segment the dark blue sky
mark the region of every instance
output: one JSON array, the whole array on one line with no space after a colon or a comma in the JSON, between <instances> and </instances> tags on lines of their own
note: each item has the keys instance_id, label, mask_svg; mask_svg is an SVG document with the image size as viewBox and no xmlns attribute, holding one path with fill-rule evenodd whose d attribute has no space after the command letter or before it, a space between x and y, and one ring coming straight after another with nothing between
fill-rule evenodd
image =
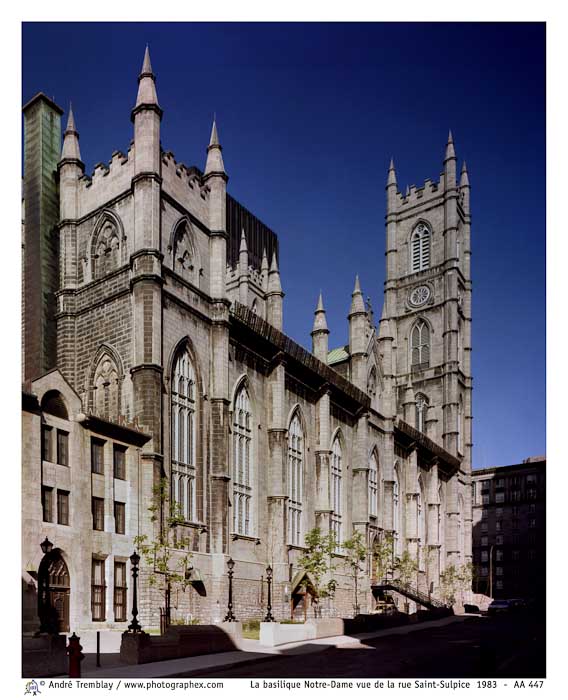
<instances>
[{"instance_id":1,"label":"dark blue sky","mask_svg":"<svg viewBox=\"0 0 568 700\"><path fill-rule=\"evenodd\" d=\"M180 161L203 167L213 112L217 115L230 192L279 234L285 305L285 331L308 348L318 289L323 290L333 348L348 338L347 315L356 272L379 317L382 304L385 241L384 226L386 173L390 156L394 156L400 190L440 175L448 128L452 129L459 161L466 158L472 187L474 436L474 467L514 463L545 450L545 24L484 23L442 24L174 24L28 23L23 25L23 101L41 89L65 109L72 100L87 173L100 161L108 161L114 149L126 150L133 134L130 120L145 43L149 43L162 109L162 145Z\"/></svg>"}]
</instances>

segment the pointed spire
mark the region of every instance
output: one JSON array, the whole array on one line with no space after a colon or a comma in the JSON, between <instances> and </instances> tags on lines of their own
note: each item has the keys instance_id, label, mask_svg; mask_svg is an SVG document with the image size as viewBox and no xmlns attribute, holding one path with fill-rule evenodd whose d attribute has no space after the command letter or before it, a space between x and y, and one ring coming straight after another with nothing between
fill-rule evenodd
<instances>
[{"instance_id":1,"label":"pointed spire","mask_svg":"<svg viewBox=\"0 0 568 700\"><path fill-rule=\"evenodd\" d=\"M395 185L395 187L397 183L395 167L393 158L391 157L388 173L387 186L391 185Z\"/></svg>"},{"instance_id":2,"label":"pointed spire","mask_svg":"<svg viewBox=\"0 0 568 700\"><path fill-rule=\"evenodd\" d=\"M279 271L275 252L274 250L272 257L269 273L268 292L273 292L281 293L282 290Z\"/></svg>"},{"instance_id":3,"label":"pointed spire","mask_svg":"<svg viewBox=\"0 0 568 700\"><path fill-rule=\"evenodd\" d=\"M142 69L138 79L139 85L135 108L152 105L159 108L154 75L152 69L149 50L148 46L146 46L143 62Z\"/></svg>"},{"instance_id":4,"label":"pointed spire","mask_svg":"<svg viewBox=\"0 0 568 700\"><path fill-rule=\"evenodd\" d=\"M67 127L64 133L63 148L62 146L61 160L65 159L81 161L81 157L79 143L79 134L76 129L75 121L71 105L70 103Z\"/></svg>"},{"instance_id":5,"label":"pointed spire","mask_svg":"<svg viewBox=\"0 0 568 700\"><path fill-rule=\"evenodd\" d=\"M207 150L207 159L204 174L209 175L213 173L220 174L225 174L225 168L222 155L222 148L220 144L216 123L216 119L214 118L212 126L210 141Z\"/></svg>"},{"instance_id":6,"label":"pointed spire","mask_svg":"<svg viewBox=\"0 0 568 700\"><path fill-rule=\"evenodd\" d=\"M453 138L451 130L449 132L448 139L446 147L445 156L445 160L454 159L456 156L454 146Z\"/></svg>"},{"instance_id":7,"label":"pointed spire","mask_svg":"<svg viewBox=\"0 0 568 700\"><path fill-rule=\"evenodd\" d=\"M314 321L312 333L320 332L322 331L329 332L328 329L325 310L323 304L323 300L321 290L320 292L314 316Z\"/></svg>"},{"instance_id":8,"label":"pointed spire","mask_svg":"<svg viewBox=\"0 0 568 700\"><path fill-rule=\"evenodd\" d=\"M357 313L365 313L365 306L358 275L356 275L355 284L354 289L352 295L352 301L350 311L350 315Z\"/></svg>"},{"instance_id":9,"label":"pointed spire","mask_svg":"<svg viewBox=\"0 0 568 700\"><path fill-rule=\"evenodd\" d=\"M469 186L469 180L467 168L465 160L464 161L462 167L461 174L460 183L460 187Z\"/></svg>"},{"instance_id":10,"label":"pointed spire","mask_svg":"<svg viewBox=\"0 0 568 700\"><path fill-rule=\"evenodd\" d=\"M242 232L239 251L241 253L246 252L244 253L248 253L248 249L247 244L244 228L242 228Z\"/></svg>"}]
</instances>

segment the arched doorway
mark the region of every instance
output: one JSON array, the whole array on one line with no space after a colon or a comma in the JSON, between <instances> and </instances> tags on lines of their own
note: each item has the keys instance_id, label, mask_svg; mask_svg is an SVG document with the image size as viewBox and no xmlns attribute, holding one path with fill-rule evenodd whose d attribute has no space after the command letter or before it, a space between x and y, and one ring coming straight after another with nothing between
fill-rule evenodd
<instances>
[{"instance_id":1,"label":"arched doorway","mask_svg":"<svg viewBox=\"0 0 568 700\"><path fill-rule=\"evenodd\" d=\"M38 603L38 612L42 625L42 629L59 633L69 632L69 613L70 579L68 568L61 554L60 550L56 549L44 556L40 565L38 575L38 586L39 590Z\"/></svg>"}]
</instances>

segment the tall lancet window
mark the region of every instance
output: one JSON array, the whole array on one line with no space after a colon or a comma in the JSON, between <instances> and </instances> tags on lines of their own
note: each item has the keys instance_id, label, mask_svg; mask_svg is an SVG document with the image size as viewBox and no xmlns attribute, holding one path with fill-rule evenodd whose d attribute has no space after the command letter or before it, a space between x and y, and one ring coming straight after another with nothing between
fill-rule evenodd
<instances>
[{"instance_id":1,"label":"tall lancet window","mask_svg":"<svg viewBox=\"0 0 568 700\"><path fill-rule=\"evenodd\" d=\"M431 231L425 223L420 222L415 228L411 237L411 273L417 272L430 268Z\"/></svg>"},{"instance_id":2,"label":"tall lancet window","mask_svg":"<svg viewBox=\"0 0 568 700\"><path fill-rule=\"evenodd\" d=\"M251 455L252 451L252 416L249 396L246 385L242 385L236 396L234 406L233 419L233 531L238 534L251 535L252 531L252 523L253 475Z\"/></svg>"},{"instance_id":3,"label":"tall lancet window","mask_svg":"<svg viewBox=\"0 0 568 700\"><path fill-rule=\"evenodd\" d=\"M439 503L438 508L438 533L439 555L439 569L441 573L444 570L445 566L445 553L446 549L445 542L445 506L443 490L441 484L438 491L438 499Z\"/></svg>"},{"instance_id":4,"label":"tall lancet window","mask_svg":"<svg viewBox=\"0 0 568 700\"><path fill-rule=\"evenodd\" d=\"M368 484L369 515L376 517L378 512L378 462L376 454L374 450L369 461Z\"/></svg>"},{"instance_id":5,"label":"tall lancet window","mask_svg":"<svg viewBox=\"0 0 568 700\"><path fill-rule=\"evenodd\" d=\"M342 450L339 436L336 436L332 445L331 466L331 483L332 503L331 526L337 545L337 551L340 551L341 547L340 548L342 533Z\"/></svg>"},{"instance_id":6,"label":"tall lancet window","mask_svg":"<svg viewBox=\"0 0 568 700\"><path fill-rule=\"evenodd\" d=\"M302 516L303 482L304 438L301 422L297 412L295 413L290 423L288 433L288 543L294 545L302 545Z\"/></svg>"},{"instance_id":7,"label":"tall lancet window","mask_svg":"<svg viewBox=\"0 0 568 700\"><path fill-rule=\"evenodd\" d=\"M394 471L393 494L393 536L394 554L396 558L402 555L401 515L400 483L399 478L398 465L395 465Z\"/></svg>"},{"instance_id":8,"label":"tall lancet window","mask_svg":"<svg viewBox=\"0 0 568 700\"><path fill-rule=\"evenodd\" d=\"M459 453L463 454L463 400L461 395L459 401L457 413L457 449Z\"/></svg>"},{"instance_id":9,"label":"tall lancet window","mask_svg":"<svg viewBox=\"0 0 568 700\"><path fill-rule=\"evenodd\" d=\"M427 397L423 394L416 394L416 429L424 434L426 431L426 414L428 407L429 402Z\"/></svg>"},{"instance_id":10,"label":"tall lancet window","mask_svg":"<svg viewBox=\"0 0 568 700\"><path fill-rule=\"evenodd\" d=\"M171 406L172 458L172 484L171 498L178 515L188 521L196 521L196 507L196 384L194 367L186 347L178 356L175 362L172 377Z\"/></svg>"},{"instance_id":11,"label":"tall lancet window","mask_svg":"<svg viewBox=\"0 0 568 700\"><path fill-rule=\"evenodd\" d=\"M424 570L425 566L425 556L424 558L426 543L426 517L423 486L421 480L419 480L419 490L417 498L417 533L419 541L418 546L418 564L419 570Z\"/></svg>"},{"instance_id":12,"label":"tall lancet window","mask_svg":"<svg viewBox=\"0 0 568 700\"><path fill-rule=\"evenodd\" d=\"M414 326L411 332L411 366L415 369L423 369L428 367L430 363L430 328L424 320L419 319Z\"/></svg>"}]
</instances>

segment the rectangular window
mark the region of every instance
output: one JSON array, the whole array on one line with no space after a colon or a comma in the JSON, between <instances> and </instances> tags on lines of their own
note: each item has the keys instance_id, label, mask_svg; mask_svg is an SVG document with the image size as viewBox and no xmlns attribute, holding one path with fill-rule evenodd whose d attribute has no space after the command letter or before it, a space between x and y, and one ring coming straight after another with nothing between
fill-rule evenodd
<instances>
[{"instance_id":1,"label":"rectangular window","mask_svg":"<svg viewBox=\"0 0 568 700\"><path fill-rule=\"evenodd\" d=\"M92 497L92 505L93 527L94 530L104 530L104 499L100 498Z\"/></svg>"},{"instance_id":2,"label":"rectangular window","mask_svg":"<svg viewBox=\"0 0 568 700\"><path fill-rule=\"evenodd\" d=\"M528 499L532 500L536 500L537 496L537 492L536 488L529 488L527 492Z\"/></svg>"},{"instance_id":3,"label":"rectangular window","mask_svg":"<svg viewBox=\"0 0 568 700\"><path fill-rule=\"evenodd\" d=\"M502 521L499 520L495 522L495 530L498 532L500 532L502 528Z\"/></svg>"},{"instance_id":4,"label":"rectangular window","mask_svg":"<svg viewBox=\"0 0 568 700\"><path fill-rule=\"evenodd\" d=\"M530 474L526 476L526 483L529 484L536 484L537 482L537 475L535 474Z\"/></svg>"},{"instance_id":5,"label":"rectangular window","mask_svg":"<svg viewBox=\"0 0 568 700\"><path fill-rule=\"evenodd\" d=\"M503 535L496 535L496 544L501 545L503 544Z\"/></svg>"},{"instance_id":6,"label":"rectangular window","mask_svg":"<svg viewBox=\"0 0 568 700\"><path fill-rule=\"evenodd\" d=\"M93 621L105 621L105 561L98 559L92 559L92 590L91 594L92 616Z\"/></svg>"},{"instance_id":7,"label":"rectangular window","mask_svg":"<svg viewBox=\"0 0 568 700\"><path fill-rule=\"evenodd\" d=\"M488 510L486 509L482 509L481 514L481 519L483 520L487 519L488 515Z\"/></svg>"},{"instance_id":8,"label":"rectangular window","mask_svg":"<svg viewBox=\"0 0 568 700\"><path fill-rule=\"evenodd\" d=\"M518 514L518 506L512 506L511 510L513 518L514 516L515 518Z\"/></svg>"},{"instance_id":9,"label":"rectangular window","mask_svg":"<svg viewBox=\"0 0 568 700\"><path fill-rule=\"evenodd\" d=\"M482 538L481 536L481 546L488 546L488 538L487 536L483 536Z\"/></svg>"},{"instance_id":10,"label":"rectangular window","mask_svg":"<svg viewBox=\"0 0 568 700\"><path fill-rule=\"evenodd\" d=\"M69 525L69 492L67 491L57 489L57 520L58 524L63 525Z\"/></svg>"},{"instance_id":11,"label":"rectangular window","mask_svg":"<svg viewBox=\"0 0 568 700\"><path fill-rule=\"evenodd\" d=\"M42 486L41 493L42 500L42 504L43 522L53 522L53 489L49 487Z\"/></svg>"},{"instance_id":12,"label":"rectangular window","mask_svg":"<svg viewBox=\"0 0 568 700\"><path fill-rule=\"evenodd\" d=\"M114 478L125 480L126 478L126 448L123 446L114 444L113 449L113 460Z\"/></svg>"},{"instance_id":13,"label":"rectangular window","mask_svg":"<svg viewBox=\"0 0 568 700\"><path fill-rule=\"evenodd\" d=\"M512 500L515 501L520 501L521 499L521 492L518 490L516 490L512 492Z\"/></svg>"},{"instance_id":14,"label":"rectangular window","mask_svg":"<svg viewBox=\"0 0 568 700\"><path fill-rule=\"evenodd\" d=\"M482 503L485 505L489 504L489 500L490 498L489 494L484 494L486 493L482 494Z\"/></svg>"},{"instance_id":15,"label":"rectangular window","mask_svg":"<svg viewBox=\"0 0 568 700\"><path fill-rule=\"evenodd\" d=\"M486 566L482 566L480 571L481 571L480 575L483 576L488 576L488 567Z\"/></svg>"},{"instance_id":16,"label":"rectangular window","mask_svg":"<svg viewBox=\"0 0 568 700\"><path fill-rule=\"evenodd\" d=\"M517 561L520 559L520 554L519 550L513 550L512 553L512 560Z\"/></svg>"},{"instance_id":17,"label":"rectangular window","mask_svg":"<svg viewBox=\"0 0 568 700\"><path fill-rule=\"evenodd\" d=\"M496 488L504 488L505 486L505 482L504 478L498 478L496 481Z\"/></svg>"},{"instance_id":18,"label":"rectangular window","mask_svg":"<svg viewBox=\"0 0 568 700\"><path fill-rule=\"evenodd\" d=\"M501 507L497 507L495 510L495 514L496 518L501 518L503 515L503 508Z\"/></svg>"},{"instance_id":19,"label":"rectangular window","mask_svg":"<svg viewBox=\"0 0 568 700\"><path fill-rule=\"evenodd\" d=\"M499 492L498 494L497 492L495 497L496 503L503 503L505 499L504 498L504 494L503 492Z\"/></svg>"},{"instance_id":20,"label":"rectangular window","mask_svg":"<svg viewBox=\"0 0 568 700\"><path fill-rule=\"evenodd\" d=\"M104 441L98 439L92 438L91 441L91 469L92 473L99 474L104 474Z\"/></svg>"},{"instance_id":21,"label":"rectangular window","mask_svg":"<svg viewBox=\"0 0 568 700\"><path fill-rule=\"evenodd\" d=\"M536 528L536 518L530 518L529 521L529 528Z\"/></svg>"},{"instance_id":22,"label":"rectangular window","mask_svg":"<svg viewBox=\"0 0 568 700\"><path fill-rule=\"evenodd\" d=\"M487 550L482 550L481 553L481 561L483 562L487 562L488 560L488 554Z\"/></svg>"},{"instance_id":23,"label":"rectangular window","mask_svg":"<svg viewBox=\"0 0 568 700\"><path fill-rule=\"evenodd\" d=\"M481 530L483 533L487 532L488 528L488 526L487 522L482 522L481 525Z\"/></svg>"},{"instance_id":24,"label":"rectangular window","mask_svg":"<svg viewBox=\"0 0 568 700\"><path fill-rule=\"evenodd\" d=\"M57 429L57 464L65 466L69 466L68 443L68 439L69 435L67 431Z\"/></svg>"},{"instance_id":25,"label":"rectangular window","mask_svg":"<svg viewBox=\"0 0 568 700\"><path fill-rule=\"evenodd\" d=\"M488 493L490 489L490 480L483 480L481 483L482 492L484 492Z\"/></svg>"},{"instance_id":26,"label":"rectangular window","mask_svg":"<svg viewBox=\"0 0 568 700\"><path fill-rule=\"evenodd\" d=\"M497 549L496 552L496 561L500 561L499 562L503 560L503 551L499 549Z\"/></svg>"},{"instance_id":27,"label":"rectangular window","mask_svg":"<svg viewBox=\"0 0 568 700\"><path fill-rule=\"evenodd\" d=\"M126 572L126 563L114 561L114 614L116 622L127 621L127 595Z\"/></svg>"},{"instance_id":28,"label":"rectangular window","mask_svg":"<svg viewBox=\"0 0 568 700\"><path fill-rule=\"evenodd\" d=\"M52 462L52 430L51 426L42 425L42 460Z\"/></svg>"},{"instance_id":29,"label":"rectangular window","mask_svg":"<svg viewBox=\"0 0 568 700\"><path fill-rule=\"evenodd\" d=\"M114 504L115 531L118 534L125 534L125 504L120 502L115 501Z\"/></svg>"},{"instance_id":30,"label":"rectangular window","mask_svg":"<svg viewBox=\"0 0 568 700\"><path fill-rule=\"evenodd\" d=\"M530 504L529 505L529 513L535 513L536 511L536 504L532 503Z\"/></svg>"},{"instance_id":31,"label":"rectangular window","mask_svg":"<svg viewBox=\"0 0 568 700\"><path fill-rule=\"evenodd\" d=\"M497 567L496 568L496 576L503 576L503 567L499 566Z\"/></svg>"},{"instance_id":32,"label":"rectangular window","mask_svg":"<svg viewBox=\"0 0 568 700\"><path fill-rule=\"evenodd\" d=\"M503 589L503 581L499 579L496 582L496 589L500 590Z\"/></svg>"}]
</instances>

